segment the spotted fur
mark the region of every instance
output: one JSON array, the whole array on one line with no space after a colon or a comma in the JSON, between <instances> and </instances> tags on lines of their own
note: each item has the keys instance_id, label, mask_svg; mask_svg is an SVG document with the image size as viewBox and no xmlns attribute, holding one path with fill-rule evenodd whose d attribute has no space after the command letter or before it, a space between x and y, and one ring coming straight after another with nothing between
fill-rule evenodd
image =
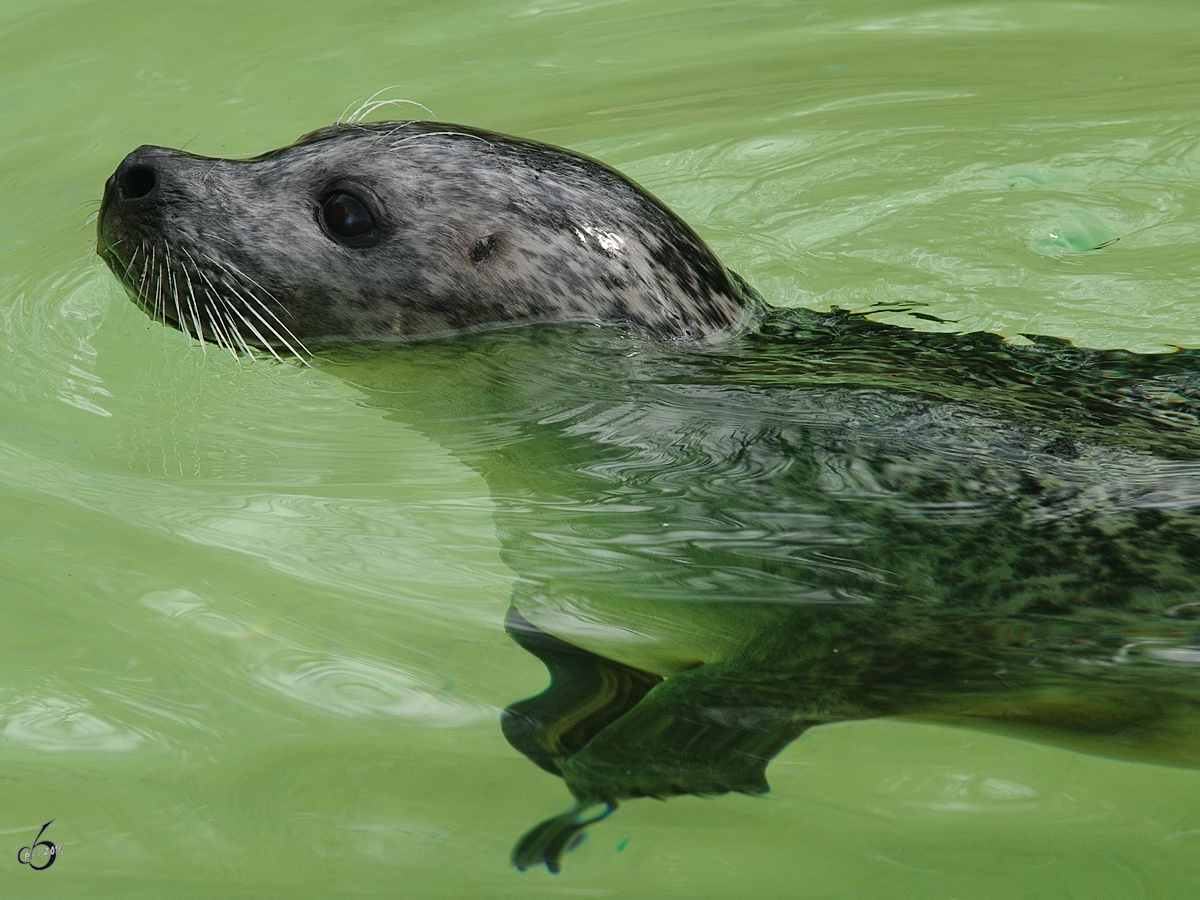
<instances>
[{"instance_id":1,"label":"spotted fur","mask_svg":"<svg viewBox=\"0 0 1200 900\"><path fill-rule=\"evenodd\" d=\"M255 347L303 357L308 341L331 338L414 337L532 322L575 321L625 325L668 340L701 342L736 329L744 316L745 291L692 230L651 195L610 167L566 150L455 125L415 121L335 125L307 135L291 146L248 160L213 159L149 145L131 152L108 181L99 218L97 251L150 314L199 338L239 351ZM376 232L365 242L338 241L321 224L321 205L332 192L345 190L365 200L375 218Z\"/></svg>"}]
</instances>

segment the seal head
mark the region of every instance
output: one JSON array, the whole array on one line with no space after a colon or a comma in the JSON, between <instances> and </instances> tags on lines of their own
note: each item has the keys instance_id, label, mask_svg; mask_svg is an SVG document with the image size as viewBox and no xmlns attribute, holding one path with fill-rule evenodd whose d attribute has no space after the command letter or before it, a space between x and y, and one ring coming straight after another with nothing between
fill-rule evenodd
<instances>
[{"instance_id":1,"label":"seal head","mask_svg":"<svg viewBox=\"0 0 1200 900\"><path fill-rule=\"evenodd\" d=\"M626 325L667 340L703 342L739 326L748 292L689 227L658 201L618 172L596 161L558 148L455 125L422 121L328 126L291 146L248 160L213 159L155 146L142 146L128 155L106 184L98 225L97 252L148 313L197 337L240 349L255 346L298 354L305 340L348 338L415 337L538 322L590 322Z\"/></svg>"}]
</instances>

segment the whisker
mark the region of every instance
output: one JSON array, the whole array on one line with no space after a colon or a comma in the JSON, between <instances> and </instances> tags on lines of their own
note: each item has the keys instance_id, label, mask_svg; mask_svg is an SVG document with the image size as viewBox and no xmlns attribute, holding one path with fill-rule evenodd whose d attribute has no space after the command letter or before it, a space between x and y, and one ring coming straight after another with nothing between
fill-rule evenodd
<instances>
[{"instance_id":1,"label":"whisker","mask_svg":"<svg viewBox=\"0 0 1200 900\"><path fill-rule=\"evenodd\" d=\"M187 289L188 300L188 304L193 311L197 318L199 318L199 302L196 297L193 287L193 280L188 272L186 260L181 265L184 282ZM180 249L186 257L194 263L190 255L184 247ZM218 339L218 346L223 346ZM210 326L213 324L210 318ZM177 298L177 307L179 302Z\"/></svg>"},{"instance_id":2,"label":"whisker","mask_svg":"<svg viewBox=\"0 0 1200 900\"><path fill-rule=\"evenodd\" d=\"M225 314L213 297L208 288L201 286L209 301L210 323L215 331L219 330L222 338L222 346L229 351L235 361L239 360L237 344L234 339L232 327Z\"/></svg>"},{"instance_id":3,"label":"whisker","mask_svg":"<svg viewBox=\"0 0 1200 900\"><path fill-rule=\"evenodd\" d=\"M227 350L235 361L239 358L231 339L227 334L221 317L220 310L213 305L210 296L207 311L211 330L216 341L223 350ZM201 288L207 295L207 289Z\"/></svg>"},{"instance_id":4,"label":"whisker","mask_svg":"<svg viewBox=\"0 0 1200 900\"><path fill-rule=\"evenodd\" d=\"M129 288L132 289L133 270L139 253L142 249L141 244L133 250L128 262L122 264L123 268L123 272L118 274L121 282Z\"/></svg>"},{"instance_id":5,"label":"whisker","mask_svg":"<svg viewBox=\"0 0 1200 900\"><path fill-rule=\"evenodd\" d=\"M365 118L381 108L388 106L413 105L427 112L432 117L436 118L435 114L427 107L416 101L404 99L388 99L372 102L366 105L359 111L355 124L363 124Z\"/></svg>"},{"instance_id":6,"label":"whisker","mask_svg":"<svg viewBox=\"0 0 1200 900\"><path fill-rule=\"evenodd\" d=\"M417 106L436 118L432 111L419 102L405 99L398 99L376 100L380 95L386 92L400 87L400 85L392 85L376 91L360 104L353 114L347 115L353 103L347 106L337 121L337 124L361 124L366 116L382 106L407 104Z\"/></svg>"},{"instance_id":7,"label":"whisker","mask_svg":"<svg viewBox=\"0 0 1200 900\"><path fill-rule=\"evenodd\" d=\"M184 333L189 349L192 345L192 339L195 335L193 329L198 329L195 323L189 325L187 307L181 304L179 296L174 296L174 314L180 326L180 330ZM164 322L165 323L166 298L162 291L164 279L161 274L158 274L157 283L157 295L162 297ZM203 341L201 340L201 348L203 351ZM167 252L166 246L163 253Z\"/></svg>"},{"instance_id":8,"label":"whisker","mask_svg":"<svg viewBox=\"0 0 1200 900\"><path fill-rule=\"evenodd\" d=\"M153 299L151 303L152 317L156 311L160 311L163 324L166 327L166 298L164 294L164 281L160 262L154 245L150 245L148 264L144 273L149 279L148 287L152 292ZM180 323L180 329L184 332L189 348L191 347L191 335L187 329L186 317L176 303L175 312L176 317Z\"/></svg>"},{"instance_id":9,"label":"whisker","mask_svg":"<svg viewBox=\"0 0 1200 900\"><path fill-rule=\"evenodd\" d=\"M148 249L145 241L141 241L138 249L142 250L143 254L143 264L139 281L137 288L137 297L145 304L148 300L145 289L145 285L151 260L152 250ZM152 319L156 314L156 309L152 305L151 310Z\"/></svg>"},{"instance_id":10,"label":"whisker","mask_svg":"<svg viewBox=\"0 0 1200 900\"><path fill-rule=\"evenodd\" d=\"M203 326L198 306L194 301L194 295L190 295L190 309L200 347L203 354L207 355ZM177 311L183 309L182 298L175 280L171 263L169 245L164 245L164 253L167 263L167 273L170 279L171 291ZM182 252L186 255L186 248L181 248Z\"/></svg>"},{"instance_id":11,"label":"whisker","mask_svg":"<svg viewBox=\"0 0 1200 900\"><path fill-rule=\"evenodd\" d=\"M219 346L227 350L235 361L239 359L236 347L227 327L222 311L210 305L210 323L218 342Z\"/></svg>"},{"instance_id":12,"label":"whisker","mask_svg":"<svg viewBox=\"0 0 1200 900\"><path fill-rule=\"evenodd\" d=\"M238 342L244 353L252 360L254 359L253 351L242 334L237 324L233 319L231 313L238 314L240 318L244 319L229 300L224 296L219 294L216 296L223 308L223 314L228 327Z\"/></svg>"},{"instance_id":13,"label":"whisker","mask_svg":"<svg viewBox=\"0 0 1200 900\"><path fill-rule=\"evenodd\" d=\"M227 298L223 297L223 302L226 308L244 322L247 326L259 340L261 345L278 361L282 363L283 361L276 351L257 329L253 323L244 315L242 311ZM233 293L246 303L246 297L231 285L226 285Z\"/></svg>"},{"instance_id":14,"label":"whisker","mask_svg":"<svg viewBox=\"0 0 1200 900\"><path fill-rule=\"evenodd\" d=\"M160 317L160 308L156 302L148 280L152 280L150 275L154 261L153 247L143 240L139 249L143 250L143 258L140 277L137 292L138 297L142 304L149 307L151 319L157 321ZM164 327L166 326L165 315L162 315L161 320Z\"/></svg>"},{"instance_id":15,"label":"whisker","mask_svg":"<svg viewBox=\"0 0 1200 900\"><path fill-rule=\"evenodd\" d=\"M190 290L191 280L189 277L189 300L192 313L198 329L200 339L203 343L203 329L200 320L200 305L196 300L194 292ZM197 263L185 247L180 246L181 253L183 253L196 269L197 273L202 274Z\"/></svg>"},{"instance_id":16,"label":"whisker","mask_svg":"<svg viewBox=\"0 0 1200 900\"><path fill-rule=\"evenodd\" d=\"M290 353L306 365L304 360L271 323L260 314L256 306L265 308L261 300L250 292L242 292L230 284L230 290L243 301L246 311L253 315L277 340L287 348ZM272 344L265 339L253 322L247 321L247 324L268 350L278 361L282 361Z\"/></svg>"},{"instance_id":17,"label":"whisker","mask_svg":"<svg viewBox=\"0 0 1200 900\"><path fill-rule=\"evenodd\" d=\"M224 309L226 322L232 333L248 356L253 357L253 353L237 325L230 316L230 312L237 314L239 318L244 318L223 293L217 287L204 271L197 266L197 272L206 285L205 294L210 298L210 308L215 308L215 301L219 302Z\"/></svg>"},{"instance_id":18,"label":"whisker","mask_svg":"<svg viewBox=\"0 0 1200 900\"><path fill-rule=\"evenodd\" d=\"M305 345L253 290L245 287L245 292L237 291L231 284L231 288L247 303L248 310L299 360L307 365L301 354L292 344L293 341L305 354L312 355ZM222 268L236 280L240 279L258 288L287 314L287 308L265 288L254 279L242 272L232 264L207 257L215 265ZM275 324L263 316L264 312ZM280 333L279 329L283 330L284 334Z\"/></svg>"},{"instance_id":19,"label":"whisker","mask_svg":"<svg viewBox=\"0 0 1200 900\"><path fill-rule=\"evenodd\" d=\"M210 302L207 308L210 316L210 325L217 340L218 345L227 350L233 359L238 360L238 353L227 323L220 309ZM198 305L199 301L195 297L192 280L189 276L188 287L193 303ZM204 278L201 270L193 257L188 253L188 257L195 268L198 276ZM204 287L205 294L211 299L213 295Z\"/></svg>"},{"instance_id":20,"label":"whisker","mask_svg":"<svg viewBox=\"0 0 1200 900\"><path fill-rule=\"evenodd\" d=\"M343 113L336 119L334 124L338 125L351 124L353 118L346 118L350 112L351 107L353 107L355 101L351 101L343 111Z\"/></svg>"},{"instance_id":21,"label":"whisker","mask_svg":"<svg viewBox=\"0 0 1200 900\"><path fill-rule=\"evenodd\" d=\"M250 355L251 351L245 344L235 324L225 309L219 309L215 311L222 321L230 350L236 360L241 361L243 355Z\"/></svg>"},{"instance_id":22,"label":"whisker","mask_svg":"<svg viewBox=\"0 0 1200 900\"><path fill-rule=\"evenodd\" d=\"M180 296L172 267L168 262L166 272L169 283L170 294L174 297L176 307L179 308Z\"/></svg>"},{"instance_id":23,"label":"whisker","mask_svg":"<svg viewBox=\"0 0 1200 900\"><path fill-rule=\"evenodd\" d=\"M397 141L393 141L391 145L388 149L389 151L397 148L402 145L411 141L440 136L450 136L467 138L481 142L489 146L493 146L493 142L486 139L480 136L457 131L439 131L437 132L426 132L406 137Z\"/></svg>"}]
</instances>

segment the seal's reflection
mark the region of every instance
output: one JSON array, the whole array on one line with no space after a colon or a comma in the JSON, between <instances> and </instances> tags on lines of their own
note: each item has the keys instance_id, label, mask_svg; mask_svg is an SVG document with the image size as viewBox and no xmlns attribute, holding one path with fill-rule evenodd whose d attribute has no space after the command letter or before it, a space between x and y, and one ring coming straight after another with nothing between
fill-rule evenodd
<instances>
[{"instance_id":1,"label":"seal's reflection","mask_svg":"<svg viewBox=\"0 0 1200 900\"><path fill-rule=\"evenodd\" d=\"M495 498L503 555L519 576L506 626L512 638L546 664L552 680L545 692L508 707L502 725L511 745L563 781L576 802L524 835L513 853L518 868L544 864L553 871L586 827L629 798L766 791L768 761L806 729L827 722L900 715L995 730L1104 755L1182 765L1200 765L1200 444L1197 353L1142 355L1081 350L1048 338L1022 349L988 335L919 334L842 313L774 315L758 333L707 350L673 347L585 327L561 326L462 336L401 347L328 349L328 369L367 389L368 401L421 428L485 475Z\"/></svg>"}]
</instances>

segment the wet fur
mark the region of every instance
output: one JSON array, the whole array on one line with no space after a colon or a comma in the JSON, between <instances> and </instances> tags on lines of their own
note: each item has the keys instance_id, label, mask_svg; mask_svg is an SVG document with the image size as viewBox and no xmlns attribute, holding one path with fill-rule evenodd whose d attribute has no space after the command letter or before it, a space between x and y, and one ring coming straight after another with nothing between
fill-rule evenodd
<instances>
[{"instance_id":1,"label":"wet fur","mask_svg":"<svg viewBox=\"0 0 1200 900\"><path fill-rule=\"evenodd\" d=\"M696 341L730 331L742 320L744 292L698 237L664 206L617 172L593 160L560 149L461 126L423 122L336 125L310 134L292 146L245 161L210 159L160 147L143 146L129 155L109 181L99 218L98 251L149 313L194 334L242 350L248 344L301 356L305 341L324 338L413 337L516 323L578 321L632 325L663 338ZM318 222L321 199L342 188L370 199L379 221L378 238L368 245L348 246L330 238ZM144 197L122 195L131 173L152 173L156 186Z\"/></svg>"}]
</instances>

